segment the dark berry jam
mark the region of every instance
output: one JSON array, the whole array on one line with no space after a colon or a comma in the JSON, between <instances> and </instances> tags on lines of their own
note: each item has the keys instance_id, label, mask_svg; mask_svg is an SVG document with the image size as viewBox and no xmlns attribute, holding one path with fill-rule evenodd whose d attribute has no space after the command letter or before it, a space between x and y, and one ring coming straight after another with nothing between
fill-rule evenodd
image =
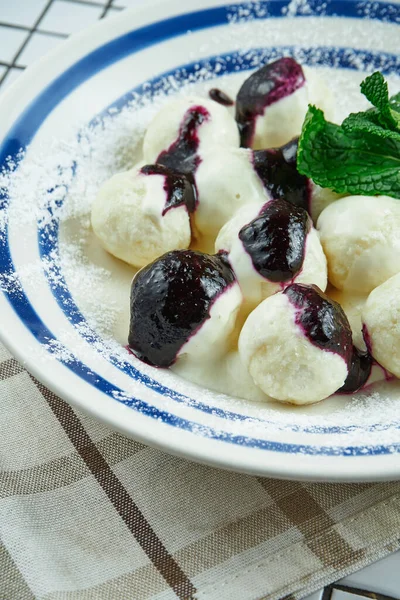
<instances>
[{"instance_id":1,"label":"dark berry jam","mask_svg":"<svg viewBox=\"0 0 400 600\"><path fill-rule=\"evenodd\" d=\"M168 150L162 151L158 157L156 162L186 175L192 180L195 172L201 160L197 153L199 144L198 130L202 124L210 119L210 115L206 108L202 106L193 106L188 109L185 114L181 123L177 139L172 143Z\"/></svg>"},{"instance_id":2,"label":"dark berry jam","mask_svg":"<svg viewBox=\"0 0 400 600\"><path fill-rule=\"evenodd\" d=\"M236 101L236 119L240 133L242 147L252 147L257 117L264 114L266 107L291 94L304 85L305 79L301 66L293 59L289 57L284 57L262 67L251 75L243 84L238 93Z\"/></svg>"},{"instance_id":3,"label":"dark berry jam","mask_svg":"<svg viewBox=\"0 0 400 600\"><path fill-rule=\"evenodd\" d=\"M138 358L153 366L168 367L173 364L181 348L198 330L205 321L210 318L210 309L216 298L235 282L235 277L224 255L213 256L190 250L180 250L167 253L138 272L132 281L130 304L130 325L128 343L131 350Z\"/></svg>"},{"instance_id":4,"label":"dark berry jam","mask_svg":"<svg viewBox=\"0 0 400 600\"><path fill-rule=\"evenodd\" d=\"M304 262L306 238L311 226L311 221L306 211L278 198L267 203L256 218L240 230L239 237L245 250L251 258L255 270L263 277L272 282L283 282L292 280L300 271Z\"/></svg>"},{"instance_id":5,"label":"dark berry jam","mask_svg":"<svg viewBox=\"0 0 400 600\"><path fill-rule=\"evenodd\" d=\"M343 358L350 368L353 348L351 329L347 318L341 306L326 295L315 285L294 284L288 286L283 293L287 295L290 301L296 309L296 323L301 327L309 341L323 350L334 352Z\"/></svg>"},{"instance_id":6,"label":"dark berry jam","mask_svg":"<svg viewBox=\"0 0 400 600\"><path fill-rule=\"evenodd\" d=\"M254 169L272 198L278 198L286 200L292 204L310 212L310 205L311 191L310 180L305 176L300 174L297 169L297 160L298 138L296 138L278 149L259 150L253 151L253 161Z\"/></svg>"},{"instance_id":7,"label":"dark berry jam","mask_svg":"<svg viewBox=\"0 0 400 600\"><path fill-rule=\"evenodd\" d=\"M217 88L213 88L209 90L209 97L216 102L224 106L231 106L235 103L234 102L226 93L221 90Z\"/></svg>"},{"instance_id":8,"label":"dark berry jam","mask_svg":"<svg viewBox=\"0 0 400 600\"><path fill-rule=\"evenodd\" d=\"M366 325L364 323L362 326L362 333L364 341L366 345L367 349L370 354L372 354L372 340L369 333Z\"/></svg>"},{"instance_id":9,"label":"dark berry jam","mask_svg":"<svg viewBox=\"0 0 400 600\"><path fill-rule=\"evenodd\" d=\"M162 175L165 179L163 187L166 193L166 202L162 214L163 216L172 208L180 206L186 206L189 213L194 212L196 203L196 192L193 184L184 174L176 172L162 165L156 164L154 165L146 165L141 168L141 173L148 175Z\"/></svg>"},{"instance_id":10,"label":"dark berry jam","mask_svg":"<svg viewBox=\"0 0 400 600\"><path fill-rule=\"evenodd\" d=\"M340 393L354 393L361 389L365 384L370 376L373 362L373 359L369 352L362 352L357 347L353 346L350 366L348 375L344 384L338 391Z\"/></svg>"}]
</instances>

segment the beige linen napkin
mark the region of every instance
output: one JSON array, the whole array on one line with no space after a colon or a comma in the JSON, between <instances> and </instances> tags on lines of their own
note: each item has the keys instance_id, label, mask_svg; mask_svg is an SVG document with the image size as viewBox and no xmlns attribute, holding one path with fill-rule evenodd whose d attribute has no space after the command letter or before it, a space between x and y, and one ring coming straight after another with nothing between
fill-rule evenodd
<instances>
[{"instance_id":1,"label":"beige linen napkin","mask_svg":"<svg viewBox=\"0 0 400 600\"><path fill-rule=\"evenodd\" d=\"M32 378L4 348L0 346L0 530L2 544L0 551L0 600L164 600L181 599L216 600L297 599L399 548L400 526L400 483L360 484L330 484L286 482L241 475L194 464L168 455L126 438L72 408Z\"/></svg>"}]
</instances>

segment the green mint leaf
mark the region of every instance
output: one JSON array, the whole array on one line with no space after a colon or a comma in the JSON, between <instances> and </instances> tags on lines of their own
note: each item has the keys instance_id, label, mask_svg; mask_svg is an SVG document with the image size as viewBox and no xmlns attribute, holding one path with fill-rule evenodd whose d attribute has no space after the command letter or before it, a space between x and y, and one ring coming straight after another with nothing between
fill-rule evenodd
<instances>
[{"instance_id":1,"label":"green mint leaf","mask_svg":"<svg viewBox=\"0 0 400 600\"><path fill-rule=\"evenodd\" d=\"M382 127L374 122L375 116L363 118L357 113L347 123L347 128L326 121L323 112L314 106L309 106L299 141L297 160L298 170L322 187L328 187L339 193L371 195L383 194L400 198L400 133L391 132L385 137L381 135Z\"/></svg>"},{"instance_id":2,"label":"green mint leaf","mask_svg":"<svg viewBox=\"0 0 400 600\"><path fill-rule=\"evenodd\" d=\"M384 129L380 124L377 112L374 109L366 112L352 113L343 121L342 126L341 126L346 133L350 134L358 132L362 132L374 134L383 138L387 138L400 139L400 132L389 129Z\"/></svg>"},{"instance_id":3,"label":"green mint leaf","mask_svg":"<svg viewBox=\"0 0 400 600\"><path fill-rule=\"evenodd\" d=\"M396 108L396 104L390 104L388 86L383 76L380 72L375 72L364 80L360 85L361 91L377 110L375 113L378 121L384 128L388 128L394 130L398 130L400 123L400 114Z\"/></svg>"},{"instance_id":4,"label":"green mint leaf","mask_svg":"<svg viewBox=\"0 0 400 600\"><path fill-rule=\"evenodd\" d=\"M400 93L398 93L390 98L389 103L391 108L395 113L399 113L400 116Z\"/></svg>"}]
</instances>

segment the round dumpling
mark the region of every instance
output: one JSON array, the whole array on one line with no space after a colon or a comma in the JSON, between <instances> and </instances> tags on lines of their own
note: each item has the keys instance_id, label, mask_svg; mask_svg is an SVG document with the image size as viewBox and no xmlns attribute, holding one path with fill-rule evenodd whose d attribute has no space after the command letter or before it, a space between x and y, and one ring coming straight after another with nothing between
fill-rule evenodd
<instances>
[{"instance_id":1,"label":"round dumpling","mask_svg":"<svg viewBox=\"0 0 400 600\"><path fill-rule=\"evenodd\" d=\"M242 206L250 204L261 207L269 198L267 191L254 168L252 150L240 148L228 148L220 146L205 154L197 169L195 178L198 197L198 202L194 216L195 228L200 235L205 236L216 237L221 228Z\"/></svg>"},{"instance_id":2,"label":"round dumpling","mask_svg":"<svg viewBox=\"0 0 400 600\"><path fill-rule=\"evenodd\" d=\"M100 189L92 207L91 220L93 229L100 242L106 250L116 257L136 267L142 267L169 250L187 248L191 240L191 231L189 213L194 210L195 198L193 187L185 176L171 171L160 165L139 165L131 170L114 175Z\"/></svg>"},{"instance_id":3,"label":"round dumpling","mask_svg":"<svg viewBox=\"0 0 400 600\"><path fill-rule=\"evenodd\" d=\"M329 280L337 289L366 294L400 271L400 201L386 196L348 196L330 204L321 214L316 224L328 263L328 272Z\"/></svg>"},{"instance_id":4,"label":"round dumpling","mask_svg":"<svg viewBox=\"0 0 400 600\"><path fill-rule=\"evenodd\" d=\"M313 283L325 290L327 283L327 269L326 260L316 231L312 226L311 220L306 211L283 200L271 200L262 206L244 206L221 230L216 241L216 252L225 252L239 282L246 302L253 306L293 282L304 283Z\"/></svg>"},{"instance_id":5,"label":"round dumpling","mask_svg":"<svg viewBox=\"0 0 400 600\"><path fill-rule=\"evenodd\" d=\"M317 402L329 396L343 386L348 375L352 354L352 337L350 327L346 317L340 306L331 300L316 287L299 284L291 284L281 293L277 293L263 301L249 316L243 327L239 339L239 353L256 385L267 395L280 401L301 404Z\"/></svg>"},{"instance_id":6,"label":"round dumpling","mask_svg":"<svg viewBox=\"0 0 400 600\"><path fill-rule=\"evenodd\" d=\"M149 163L161 162L167 166L186 173L195 171L196 163L200 161L205 152L212 150L217 146L229 147L239 147L239 135L236 122L227 109L211 99L193 96L187 96L174 99L161 108L149 125L144 138L143 147L144 160Z\"/></svg>"},{"instance_id":7,"label":"round dumpling","mask_svg":"<svg viewBox=\"0 0 400 600\"><path fill-rule=\"evenodd\" d=\"M140 359L152 365L169 368L177 359L204 360L224 354L231 334L233 330L242 299L241 292L229 264L220 256L213 256L190 250L182 250L167 253L139 271L132 281L130 305L131 313L128 343L133 353Z\"/></svg>"},{"instance_id":8,"label":"round dumpling","mask_svg":"<svg viewBox=\"0 0 400 600\"><path fill-rule=\"evenodd\" d=\"M238 92L236 104L236 117L241 133L241 146L246 147L251 147L255 149L276 147L286 143L295 136L300 134L302 126L309 104L314 104L325 111L328 118L332 118L333 108L333 102L331 93L329 89L313 70L301 67L293 58L283 57L264 66L250 75L245 81Z\"/></svg>"},{"instance_id":9,"label":"round dumpling","mask_svg":"<svg viewBox=\"0 0 400 600\"><path fill-rule=\"evenodd\" d=\"M386 281L371 292L362 310L362 315L363 331L365 340L370 352L380 365L400 379L400 272Z\"/></svg>"}]
</instances>

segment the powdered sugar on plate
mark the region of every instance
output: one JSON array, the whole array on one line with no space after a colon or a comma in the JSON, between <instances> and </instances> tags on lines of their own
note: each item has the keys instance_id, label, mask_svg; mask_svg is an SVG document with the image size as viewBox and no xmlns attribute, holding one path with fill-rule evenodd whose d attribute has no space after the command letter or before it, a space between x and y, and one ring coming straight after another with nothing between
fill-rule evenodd
<instances>
[{"instance_id":1,"label":"powdered sugar on plate","mask_svg":"<svg viewBox=\"0 0 400 600\"><path fill-rule=\"evenodd\" d=\"M397 421L399 385L383 383L353 397L335 397L314 406L297 408L273 404L263 405L228 397L187 382L170 372L161 372L138 362L125 351L129 313L129 287L134 270L106 253L99 245L90 227L90 211L93 200L101 184L114 173L132 167L140 158L142 140L146 125L171 93L187 94L192 93L206 94L213 80L218 76L218 86L233 96L246 75L240 71L240 55L238 59L238 70L229 74L225 73L226 55L216 60L202 60L190 75L182 68L153 84L144 85L141 93L134 93L123 107L115 106L87 126L71 133L69 139L55 139L44 147L31 152L16 165L6 166L0 176L0 186L9 196L13 213L22 225L37 221L41 240L47 240L41 259L31 258L17 274L3 273L0 278L0 287L6 291L19 285L19 278L34 280L44 272L52 288L69 308L75 303L82 317L74 325L81 339L87 340L102 357L120 364L130 362L142 372L176 391L206 404L245 415L257 425L257 419L269 420L273 428L332 427L354 424L354 438L364 442L365 430L372 427L386 428ZM366 73L320 67L322 75L326 77L337 99L337 120L341 120L349 112L364 109L366 104L359 92L359 83ZM53 357L68 361L76 356L75 338L66 336L60 344L51 340L47 349ZM256 8L256 2L230 15L233 39L237 27L244 23L252 32L255 24L246 22ZM266 57L253 49L242 49L242 56L252 68L256 68ZM295 0L287 7L286 16L307 15L308 5L302 0ZM290 53L300 60L305 57L310 62L310 54L300 49L283 49L277 53ZM4 232L7 225L7 211L0 211L0 230ZM354 52L353 66L365 66L363 57ZM400 89L399 78L391 75L392 90ZM174 398L165 397L165 407L173 409ZM315 49L316 63L321 60L320 50ZM274 37L279 40L279 25L275 26ZM260 18L266 6L259 3ZM384 442L391 443L391 435L387 434ZM126 400L130 397L127 389Z\"/></svg>"}]
</instances>

